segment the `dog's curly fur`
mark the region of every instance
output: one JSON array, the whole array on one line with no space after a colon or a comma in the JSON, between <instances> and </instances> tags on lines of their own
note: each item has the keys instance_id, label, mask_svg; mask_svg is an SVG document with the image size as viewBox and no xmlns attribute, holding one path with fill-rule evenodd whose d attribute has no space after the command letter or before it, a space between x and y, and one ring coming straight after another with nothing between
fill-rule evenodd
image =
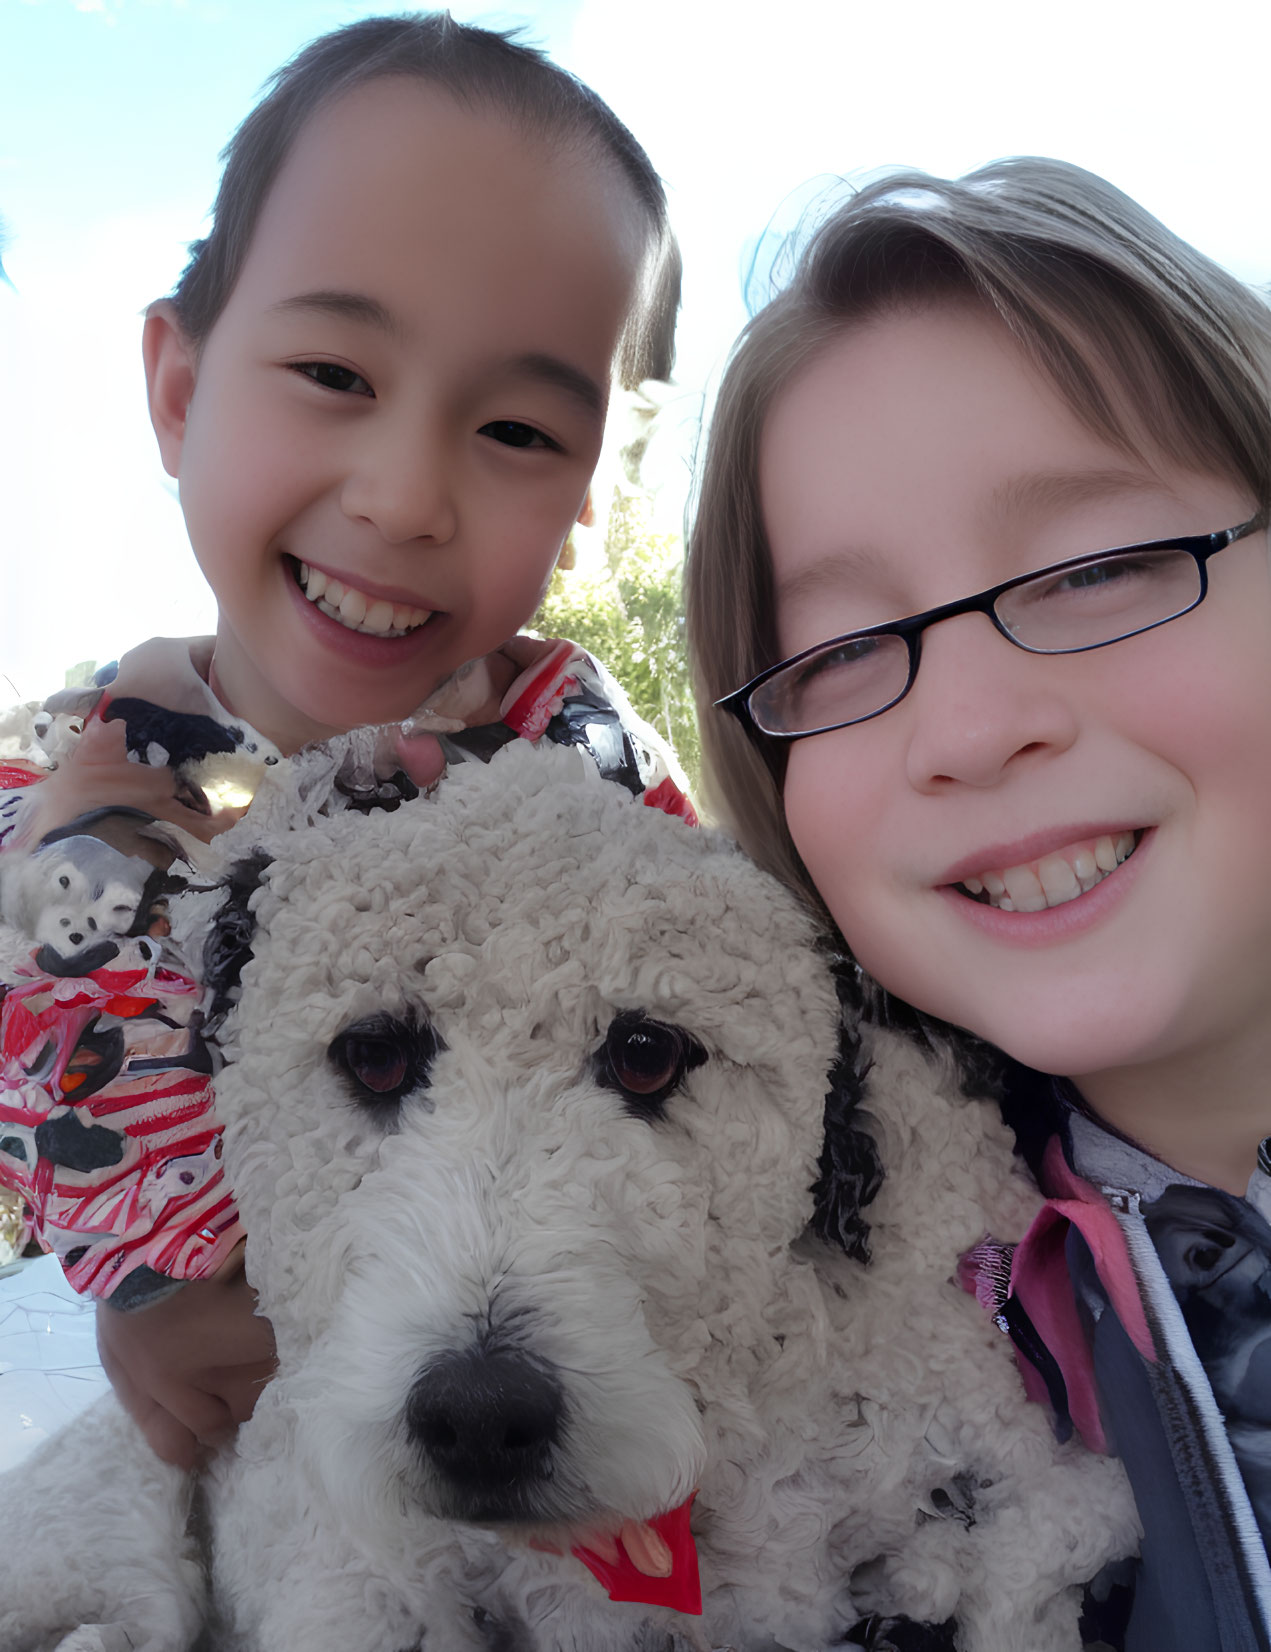
<instances>
[{"instance_id":1,"label":"dog's curly fur","mask_svg":"<svg viewBox=\"0 0 1271 1652\"><path fill-rule=\"evenodd\" d=\"M952 1281L957 1255L986 1234L1017 1238L1039 1202L992 1104L969 1099L911 1041L866 1031L826 1110L827 1079L840 1055L840 1006L809 918L724 840L646 810L572 752L516 745L391 814L347 815L262 838L251 815L223 840L227 855L252 858L251 920L231 900L232 968L252 946L222 1032L226 1157L250 1236L248 1269L277 1334L281 1370L237 1440L203 1475L190 1521L191 1485L156 1462L111 1400L0 1482L0 1497L24 1519L0 1555L0 1652L108 1652L188 1652L201 1631L215 1652L490 1652L667 1652L727 1644L753 1652L823 1652L865 1622L910 1618L962 1652L1066 1652L1077 1647L1080 1585L1136 1544L1134 1509L1118 1465L1054 1443L1042 1410L1026 1404L1008 1344ZM524 1484L476 1493L432 1447L417 1417L447 1360L498 1355L556 1395ZM706 1606L702 1620L607 1601L577 1561L530 1551L523 1538L645 1518L682 1502L692 1489ZM652 1048L671 1076L655 1096L622 1063ZM822 1140L829 1128L864 1132L846 1152ZM824 1238L809 1232L816 1183Z\"/></svg>"}]
</instances>

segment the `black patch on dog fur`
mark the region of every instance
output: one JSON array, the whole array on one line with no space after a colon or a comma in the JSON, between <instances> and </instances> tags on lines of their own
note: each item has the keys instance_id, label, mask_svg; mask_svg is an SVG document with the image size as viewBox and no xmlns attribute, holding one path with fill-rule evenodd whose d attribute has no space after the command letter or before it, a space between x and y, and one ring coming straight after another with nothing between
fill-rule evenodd
<instances>
[{"instance_id":1,"label":"black patch on dog fur","mask_svg":"<svg viewBox=\"0 0 1271 1652\"><path fill-rule=\"evenodd\" d=\"M1084 1592L1079 1629L1083 1646L1117 1648L1124 1648L1133 1605L1139 1561L1136 1557L1111 1562L1087 1585Z\"/></svg>"},{"instance_id":2,"label":"black patch on dog fur","mask_svg":"<svg viewBox=\"0 0 1271 1652\"><path fill-rule=\"evenodd\" d=\"M849 1644L860 1646L866 1652L956 1652L956 1623L951 1619L941 1624L920 1623L906 1618L887 1618L874 1614L854 1625L848 1632Z\"/></svg>"},{"instance_id":3,"label":"black patch on dog fur","mask_svg":"<svg viewBox=\"0 0 1271 1652\"><path fill-rule=\"evenodd\" d=\"M845 1003L838 1058L830 1075L830 1086L825 1102L823 1143L818 1177L812 1188L814 1207L811 1228L818 1237L843 1249L851 1257L865 1264L870 1260L869 1225L861 1212L876 1196L885 1178L875 1141L853 1121L861 1101L868 1068L860 1065L860 1040L855 1031L855 1020Z\"/></svg>"},{"instance_id":4,"label":"black patch on dog fur","mask_svg":"<svg viewBox=\"0 0 1271 1652\"><path fill-rule=\"evenodd\" d=\"M514 1621L504 1617L497 1617L491 1612L480 1606L474 1606L471 1610L472 1621L488 1652L534 1652L536 1643L528 1627L518 1620ZM410 1652L426 1652L426 1643L422 1642Z\"/></svg>"},{"instance_id":5,"label":"black patch on dog fur","mask_svg":"<svg viewBox=\"0 0 1271 1652\"><path fill-rule=\"evenodd\" d=\"M225 897L213 921L204 949L204 985L211 998L203 1030L208 1033L218 1028L237 998L242 971L251 956L256 924L250 905L252 898L261 885L273 857L259 848L232 865L223 881Z\"/></svg>"}]
</instances>

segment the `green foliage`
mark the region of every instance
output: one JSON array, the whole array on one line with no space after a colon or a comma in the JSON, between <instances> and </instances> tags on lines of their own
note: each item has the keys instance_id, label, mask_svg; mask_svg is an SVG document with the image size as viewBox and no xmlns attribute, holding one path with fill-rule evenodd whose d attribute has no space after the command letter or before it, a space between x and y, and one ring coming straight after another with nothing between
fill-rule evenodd
<instances>
[{"instance_id":1,"label":"green foliage","mask_svg":"<svg viewBox=\"0 0 1271 1652\"><path fill-rule=\"evenodd\" d=\"M609 518L603 564L594 570L558 569L532 626L543 635L571 638L592 653L619 681L637 713L663 735L675 752L695 791L700 773L700 748L687 661L681 584L683 547L679 536L652 532L648 504L642 497L616 491Z\"/></svg>"}]
</instances>

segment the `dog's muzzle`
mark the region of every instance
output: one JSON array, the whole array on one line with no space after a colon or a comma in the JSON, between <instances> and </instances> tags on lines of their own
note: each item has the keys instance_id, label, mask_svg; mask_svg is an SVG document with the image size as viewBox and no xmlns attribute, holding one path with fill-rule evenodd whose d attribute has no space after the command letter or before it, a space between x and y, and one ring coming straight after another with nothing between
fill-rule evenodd
<instances>
[{"instance_id":1,"label":"dog's muzzle","mask_svg":"<svg viewBox=\"0 0 1271 1652\"><path fill-rule=\"evenodd\" d=\"M519 1351L477 1349L443 1355L423 1371L412 1388L405 1411L407 1431L434 1474L446 1517L465 1521L503 1523L543 1519L544 1492L551 1479L565 1411L562 1387L549 1367Z\"/></svg>"}]
</instances>

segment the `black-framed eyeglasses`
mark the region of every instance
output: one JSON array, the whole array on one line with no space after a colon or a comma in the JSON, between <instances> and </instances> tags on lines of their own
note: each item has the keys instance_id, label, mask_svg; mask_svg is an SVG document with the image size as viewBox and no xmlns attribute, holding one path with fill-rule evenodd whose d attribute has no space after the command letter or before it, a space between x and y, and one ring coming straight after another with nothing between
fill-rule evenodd
<instances>
[{"instance_id":1,"label":"black-framed eyeglasses","mask_svg":"<svg viewBox=\"0 0 1271 1652\"><path fill-rule=\"evenodd\" d=\"M1199 606L1208 589L1207 561L1211 556L1264 525L1262 512L1239 526L1217 532L1132 545L1067 560L1004 582L975 595L900 620L847 633L803 651L766 670L716 704L734 714L751 733L788 741L872 719L899 703L912 687L919 667L921 634L931 625L962 614L982 611L1009 642L1032 654L1067 654L1097 649L1163 625Z\"/></svg>"}]
</instances>

